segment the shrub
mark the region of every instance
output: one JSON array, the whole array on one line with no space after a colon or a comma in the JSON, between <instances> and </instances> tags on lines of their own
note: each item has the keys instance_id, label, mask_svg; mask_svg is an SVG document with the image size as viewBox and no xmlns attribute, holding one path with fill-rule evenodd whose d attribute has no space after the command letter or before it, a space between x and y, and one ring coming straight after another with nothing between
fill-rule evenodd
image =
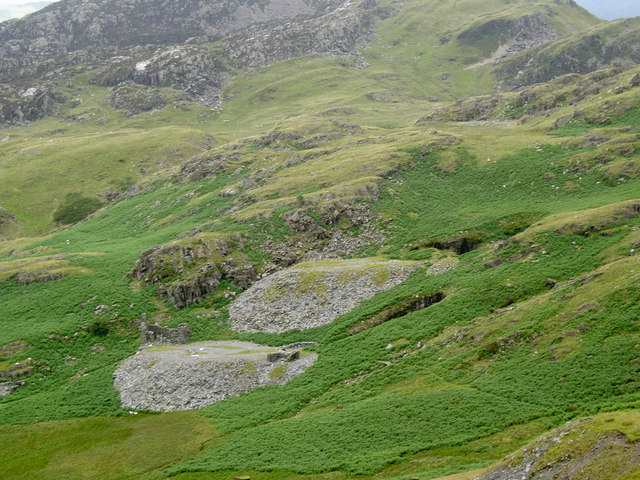
<instances>
[{"instance_id":1,"label":"shrub","mask_svg":"<svg viewBox=\"0 0 640 480\"><path fill-rule=\"evenodd\" d=\"M109 322L105 319L96 319L90 323L88 329L89 333L96 336L106 336L109 332Z\"/></svg>"},{"instance_id":2,"label":"shrub","mask_svg":"<svg viewBox=\"0 0 640 480\"><path fill-rule=\"evenodd\" d=\"M53 218L55 222L63 224L70 224L78 222L97 210L101 207L101 203L96 197L86 197L79 193L69 193L66 196L64 201L54 213Z\"/></svg>"}]
</instances>

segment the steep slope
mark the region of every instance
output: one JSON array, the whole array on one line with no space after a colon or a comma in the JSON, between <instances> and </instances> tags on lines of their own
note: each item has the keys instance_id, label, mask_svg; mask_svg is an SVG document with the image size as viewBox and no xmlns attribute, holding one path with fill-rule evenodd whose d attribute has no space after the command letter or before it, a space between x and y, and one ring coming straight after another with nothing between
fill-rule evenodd
<instances>
[{"instance_id":1,"label":"steep slope","mask_svg":"<svg viewBox=\"0 0 640 480\"><path fill-rule=\"evenodd\" d=\"M501 62L495 69L496 76L502 87L516 87L549 81L558 76L571 73L587 73L606 68L617 67L626 67L637 64L640 60L640 18L630 18L604 24L533 49Z\"/></svg>"},{"instance_id":2,"label":"steep slope","mask_svg":"<svg viewBox=\"0 0 640 480\"><path fill-rule=\"evenodd\" d=\"M7 130L0 149L6 168L4 205L24 228L23 234L44 233L53 226L52 215L68 193L98 196L104 203L161 166L180 163L214 142L213 135L231 139L264 132L289 114L356 111L357 122L386 127L390 122L400 125L431 105L464 94L490 92L493 80L483 69L467 70L468 65L507 49L510 53L585 27L598 21L571 3L540 2L536 3L466 0L462 16L459 5L430 1L395 5L369 2L341 6L313 5L319 15L293 19L277 28L257 21L211 44L212 38L201 36L190 44L170 45L161 32L170 28L194 36L192 23L203 9L225 25L234 19L232 8L215 14L208 2L188 2L175 13L173 4L146 2L139 9L134 2L83 3L82 8L67 0L20 21L2 23L7 41L1 63L3 105L0 119L5 125L37 123L28 129ZM151 160L139 154L146 138L157 138L158 134L179 138L168 147L180 151L170 159ZM123 45L117 49L102 44L127 38L120 30L144 32L131 27L136 21L159 33L152 46ZM67 165L83 162L92 181L82 184L67 174ZM24 178L40 193L39 207L26 212ZM112 28L90 28L93 22L109 24L115 19L103 12L137 10ZM67 21L61 10L70 9L82 18L58 30L58 23ZM56 147L55 166L41 164L42 153ZM48 42L63 45L59 54L47 54ZM76 41L74 36L94 32L97 38ZM534 36L542 24L546 34L530 41L523 39ZM337 115L340 121L348 123L354 114ZM103 172L95 163L116 165ZM117 151L108 146L115 141L119 144ZM21 40L35 46L21 48ZM262 72L254 69L274 64ZM289 64L281 61L299 56ZM92 146L75 147L90 141ZM44 40L34 41L42 33Z\"/></svg>"},{"instance_id":3,"label":"steep slope","mask_svg":"<svg viewBox=\"0 0 640 480\"><path fill-rule=\"evenodd\" d=\"M62 0L22 19L0 23L0 40L3 44L2 55L7 56L30 53L59 55L91 47L106 47L110 48L134 45L180 43L192 38L204 37L211 40L231 31L255 23L292 18L298 16L312 16L338 5L332 2L292 0L280 0L251 3L236 1L214 2L207 0L186 0L178 3L160 0L155 1L129 0L101 0L89 2L78 0Z\"/></svg>"},{"instance_id":4,"label":"steep slope","mask_svg":"<svg viewBox=\"0 0 640 480\"><path fill-rule=\"evenodd\" d=\"M296 117L270 134L233 143L228 150L200 157L175 176L113 206L72 229L28 245L8 246L11 263L25 257L44 270L53 253L81 271L69 271L61 281L23 285L14 280L2 284L6 323L0 343L7 346L8 363L22 365L12 383L27 381L4 399L0 417L4 423L26 423L122 412L112 384L112 370L137 348L136 320L143 314L170 327L187 321L196 339L234 338L269 345L315 341L318 360L311 369L285 386L265 388L204 410L220 431L199 456L171 468L178 478L198 478L197 471L215 471L204 478L251 474L252 478L296 478L324 474L346 479L356 474L398 478L406 474L432 477L486 466L550 427L594 411L637 405L637 309L638 179L633 176L607 178L607 164L576 170L570 166L598 150L592 139L632 137L637 109L610 120L609 126L584 123L579 131L547 133L534 122L504 127L443 123L392 129L361 127L353 137L345 137L341 127L331 133L326 117ZM240 289L224 281L198 304L179 310L167 306L160 291L125 276L144 249L183 238L180 264L170 255L160 266L176 265L175 275L198 270L197 240L205 233L246 232L241 243L220 244L230 257L245 256L266 274L301 259L311 249L340 257L338 242L355 242L358 253L425 262L406 282L374 297L327 326L281 334L235 334L229 330L227 307ZM367 176L364 162L309 180L305 162L332 158L328 148L343 150L346 158L379 154L379 168L387 165L386 155L396 153L403 163L373 182L377 189L354 192L326 205L327 192L346 177ZM358 238L372 223L385 232L385 238ZM543 120L547 125L563 112L559 109ZM1 431L11 439L19 433L6 426ZM440 302L415 302L419 298L438 297ZM87 476L72 468L71 479ZM131 465L118 478L131 478ZM637 85L623 94L638 96ZM281 438L297 438L297 442L273 442ZM625 161L638 164L634 152ZM575 77L573 89L586 79ZM99 421L112 425L108 416Z\"/></svg>"},{"instance_id":5,"label":"steep slope","mask_svg":"<svg viewBox=\"0 0 640 480\"><path fill-rule=\"evenodd\" d=\"M482 476L480 480L508 480L515 477L530 480L565 477L576 479L593 478L606 472L607 478L616 479L621 478L628 479L637 478L640 474L640 446L637 426L639 425L638 410L626 412L600 415L596 417L571 422L543 437L505 460L501 466Z\"/></svg>"}]
</instances>

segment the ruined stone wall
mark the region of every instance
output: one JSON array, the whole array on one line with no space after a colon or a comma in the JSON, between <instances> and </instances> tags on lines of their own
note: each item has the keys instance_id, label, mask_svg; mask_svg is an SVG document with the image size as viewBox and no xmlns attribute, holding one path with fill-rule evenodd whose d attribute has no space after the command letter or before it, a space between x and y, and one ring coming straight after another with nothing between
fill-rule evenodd
<instances>
[{"instance_id":1,"label":"ruined stone wall","mask_svg":"<svg viewBox=\"0 0 640 480\"><path fill-rule=\"evenodd\" d=\"M150 325L143 321L140 328L141 336L141 342L143 345L152 343L171 344L184 344L190 341L191 333L187 324L182 324L177 328L164 327L154 324Z\"/></svg>"}]
</instances>

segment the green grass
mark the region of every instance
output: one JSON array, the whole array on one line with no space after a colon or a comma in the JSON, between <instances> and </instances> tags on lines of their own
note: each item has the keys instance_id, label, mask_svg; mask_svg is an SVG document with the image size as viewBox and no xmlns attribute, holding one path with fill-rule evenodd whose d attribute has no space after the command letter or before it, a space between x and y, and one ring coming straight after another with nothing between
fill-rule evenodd
<instances>
[{"instance_id":1,"label":"green grass","mask_svg":"<svg viewBox=\"0 0 640 480\"><path fill-rule=\"evenodd\" d=\"M270 387L206 408L203 412L229 437L220 445L172 469L175 473L187 470L275 470L317 475L335 470L366 475L409 460L421 452L455 448L492 438L509 427L543 418L563 419L638 401L637 388L631 379L637 341L637 293L633 288L635 259L623 249L638 219L622 217L604 228L623 227L601 236L596 228L589 237L533 227L526 236L536 249L523 255L526 245L515 242L496 250L483 248L464 254L453 270L433 277L420 268L405 284L380 294L328 326L280 335L232 335L226 328L225 300L214 295L204 306L223 310L214 320L199 316L200 307L178 311L151 300L154 288L135 285L125 276L141 252L154 244L170 242L196 224L209 224L212 230L223 233L247 229L251 241L245 247L255 260L264 259L253 249L276 232L279 217L241 224L224 213L235 199L216 195L237 177L225 174L188 184L158 183L148 192L119 203L71 229L37 242L42 252L71 253L98 252L102 255L69 255L70 266L94 271L91 275L71 275L58 282L23 287L8 281L0 292L6 312L1 343L24 339L30 346L12 357L13 362L32 356L36 369L28 384L2 402L0 421L22 424L100 414L122 414L110 377L116 364L137 349L136 320L145 312L171 326L188 320L196 339L237 338L277 345L302 340L318 341L319 360L306 374L281 387ZM419 147L406 151L413 167L401 169L382 191L380 200L371 207L388 223L386 244L368 253L411 258L413 245L464 230L483 231L483 241L502 240L539 218L558 213L586 209L634 198L637 181L612 185L602 182L599 171L583 177L581 191L552 188L565 175L562 162L581 151L580 147L554 144L522 149L485 165L463 145L450 147ZM351 335L347 331L392 305L427 290L448 292L445 301ZM446 468L433 464L429 477L487 465L498 456L471 462L462 455ZM88 330L98 304L107 304L108 336L94 336ZM583 286L566 283L602 267L605 262L613 271ZM440 151L454 152L459 159L455 169L440 169ZM561 323L567 304L577 311L588 301L597 301L601 308L587 309ZM565 283L561 290L548 291L547 277ZM484 263L501 256L506 263L489 269ZM300 438L303 449L295 443L274 441L280 438ZM551 170L557 178L544 177Z\"/></svg>"},{"instance_id":2,"label":"green grass","mask_svg":"<svg viewBox=\"0 0 640 480\"><path fill-rule=\"evenodd\" d=\"M93 417L55 422L49 422L27 426L0 426L0 446L3 458L3 478L14 480L27 478L42 480L53 478L71 480L106 478L113 480L150 479L162 478L163 469L183 456L197 453L204 444L213 444L219 441L215 428L208 422L191 413L182 412L163 415L139 415L116 418L112 417ZM166 444L167 437L175 443L168 449Z\"/></svg>"},{"instance_id":3,"label":"green grass","mask_svg":"<svg viewBox=\"0 0 640 480\"><path fill-rule=\"evenodd\" d=\"M3 205L19 217L25 234L49 231L56 200L73 191L91 195L123 189L130 182L143 178L145 187L137 196L122 198L81 223L48 236L0 243L0 274L7 278L17 271L59 267L69 274L57 282L21 286L14 280L0 282L0 347L20 340L20 349L7 348L6 364L30 360L34 370L24 386L0 400L0 456L8 478L162 478L170 473L180 480L220 479L249 474L255 480L282 478L317 480L434 478L483 468L567 419L639 405L637 363L639 335L638 255L631 255L640 224L636 215L617 214L620 204L638 198L639 179L629 174L619 181L620 164L637 164L637 151L600 166L596 157L626 135L612 129L638 125L637 109L615 110L605 129L595 121L577 122L548 133L545 129L572 108L566 105L526 124L485 125L415 122L444 101L491 90L494 79L486 70L464 68L480 59L482 52L464 49L455 36L477 26L475 16L515 18L530 5L492 0L471 11L469 2L414 2L379 25L377 40L362 52L369 68L356 69L353 59L304 57L239 76L226 90L227 104L221 112L186 104L128 117L104 107L109 90L87 84L90 71L71 80L84 102L61 115L88 115L74 124L55 117L8 131L9 141L1 143ZM282 217L289 210L301 207L317 220L330 202L366 203L385 239L354 255L426 262L406 282L372 298L328 326L281 334L236 334L229 330L226 291L237 291L226 282L201 304L178 310L156 297L156 288L127 277L142 252L158 244L193 245L242 232L247 234L238 252L262 268L273 260L264 243L303 242ZM275 346L300 341L315 341L316 364L284 386L265 387L192 413L131 416L121 408L111 380L116 365L139 348L137 324L143 316L171 327L187 321L195 340L248 340ZM191 156L199 155L224 163L215 173L195 182L172 177ZM637 99L637 89L583 100L578 107L587 121L608 101L622 98L625 108ZM426 308L380 322L393 308L423 294L444 293L443 300ZM434 248L465 236L480 241L477 249L459 255ZM582 13L570 19L564 9L554 21L566 29L595 21ZM503 98L505 117L517 120L525 113L509 94ZM438 275L428 273L430 265L444 259L454 268ZM592 147L588 135L610 135L610 144ZM317 288L318 277L311 276L304 288ZM321 226L351 234L359 229ZM590 228L563 228L578 221ZM489 38L484 48L490 52L496 39ZM109 308L95 316L98 304Z\"/></svg>"}]
</instances>

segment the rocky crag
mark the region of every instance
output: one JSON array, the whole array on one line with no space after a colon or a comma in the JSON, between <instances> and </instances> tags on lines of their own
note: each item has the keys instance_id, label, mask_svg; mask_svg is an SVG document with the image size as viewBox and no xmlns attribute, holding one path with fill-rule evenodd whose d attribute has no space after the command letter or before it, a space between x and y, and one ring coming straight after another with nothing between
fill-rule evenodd
<instances>
[{"instance_id":1,"label":"rocky crag","mask_svg":"<svg viewBox=\"0 0 640 480\"><path fill-rule=\"evenodd\" d=\"M134 268L129 274L133 278L151 284L158 285L158 297L167 299L169 303L178 308L182 308L201 301L218 288L222 280L231 280L240 289L246 289L257 276L256 266L240 251L245 240L241 234L225 236L207 233L203 233L164 245L155 246L142 253Z\"/></svg>"},{"instance_id":2,"label":"rocky crag","mask_svg":"<svg viewBox=\"0 0 640 480\"><path fill-rule=\"evenodd\" d=\"M258 332L279 333L290 330L303 330L328 324L354 308L359 304L379 292L393 287L404 281L419 266L418 262L369 259L340 261L308 262L299 264L294 267L275 273L257 282L248 290L239 296L229 309L231 326L237 332Z\"/></svg>"},{"instance_id":3,"label":"rocky crag","mask_svg":"<svg viewBox=\"0 0 640 480\"><path fill-rule=\"evenodd\" d=\"M62 0L22 19L0 22L0 95L7 99L0 113L0 125L23 124L57 113L61 105L75 101L61 94L61 85L76 74L79 66L93 70L93 83L114 88L114 108L122 108L123 102L133 105L130 114L163 107L166 103L158 90L122 89L134 85L153 89L158 87L174 89L185 94L184 100L196 101L204 107L221 108L223 99L222 90L237 73L310 54L354 57L356 69L367 66L358 49L374 40L378 23L392 15L398 6L381 5L375 0L357 2L297 0L263 0L259 2L196 0L180 2L129 0L104 0L89 2L78 0ZM478 66L490 64L549 43L563 36L569 27L555 25L553 12L546 10L538 13L510 13L483 20L441 39L442 43L454 41L474 49L480 48ZM577 7L573 2L563 2L571 7Z\"/></svg>"},{"instance_id":4,"label":"rocky crag","mask_svg":"<svg viewBox=\"0 0 640 480\"><path fill-rule=\"evenodd\" d=\"M495 69L496 76L501 87L509 89L550 81L563 74L574 73L584 74L611 67L628 67L640 63L640 18L630 18L596 26L586 31L542 43L502 61Z\"/></svg>"},{"instance_id":5,"label":"rocky crag","mask_svg":"<svg viewBox=\"0 0 640 480\"><path fill-rule=\"evenodd\" d=\"M640 470L640 443L617 429L621 425L626 431L633 422L625 421L620 425L615 425L618 419L616 414L605 414L598 417L572 421L538 439L523 449L509 456L498 466L475 480L511 480L515 479L532 480L587 478L629 479L636 478ZM629 416L633 419L639 418L637 412L630 412Z\"/></svg>"},{"instance_id":6,"label":"rocky crag","mask_svg":"<svg viewBox=\"0 0 640 480\"><path fill-rule=\"evenodd\" d=\"M119 108L118 87L129 84L156 87L174 88L187 94L187 98L207 107L221 107L222 89L238 68L245 69L309 54L356 54L356 47L373 37L375 12L367 5L361 8L335 1L269 0L259 2L195 0L184 2L103 0L98 2L63 0L23 19L0 22L0 86L4 91L2 96L12 101L5 103L0 114L0 124L22 124L56 113L59 105L65 101L56 82L73 76L73 66L86 65L97 70L93 81L98 85L114 87L114 108ZM126 99L129 104L143 104L133 108L132 114L165 105L157 92L137 92L142 99L132 98L134 91L128 89ZM25 86L25 82L31 83L38 78L37 85Z\"/></svg>"},{"instance_id":7,"label":"rocky crag","mask_svg":"<svg viewBox=\"0 0 640 480\"><path fill-rule=\"evenodd\" d=\"M315 362L317 355L311 354L301 356L299 351L294 349L287 350L244 342L233 341L229 342L199 342L186 345L173 345L151 346L138 352L120 365L114 375L114 385L120 393L121 403L124 408L140 410L169 411L195 409L244 393L264 385L281 385L302 373Z\"/></svg>"}]
</instances>

